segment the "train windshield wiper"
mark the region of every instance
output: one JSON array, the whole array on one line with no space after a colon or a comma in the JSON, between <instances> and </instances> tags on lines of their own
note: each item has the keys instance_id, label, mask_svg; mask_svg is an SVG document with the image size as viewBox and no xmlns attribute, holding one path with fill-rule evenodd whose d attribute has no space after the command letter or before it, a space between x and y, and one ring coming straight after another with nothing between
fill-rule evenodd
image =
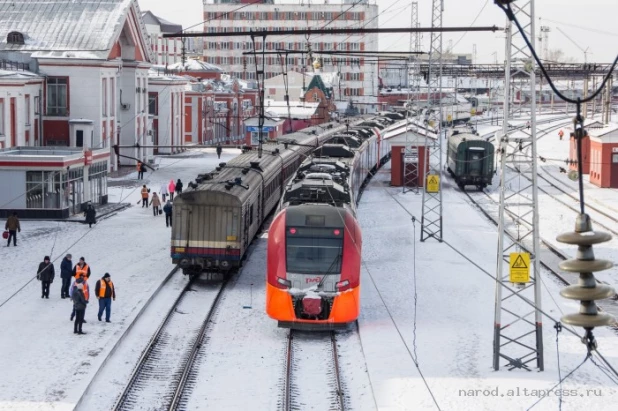
<instances>
[{"instance_id":1,"label":"train windshield wiper","mask_svg":"<svg viewBox=\"0 0 618 411\"><path fill-rule=\"evenodd\" d=\"M328 269L318 284L317 287L318 290L322 287L324 282L328 275L333 273L332 271L341 258L342 256L342 252L340 248L340 251L333 261Z\"/></svg>"}]
</instances>

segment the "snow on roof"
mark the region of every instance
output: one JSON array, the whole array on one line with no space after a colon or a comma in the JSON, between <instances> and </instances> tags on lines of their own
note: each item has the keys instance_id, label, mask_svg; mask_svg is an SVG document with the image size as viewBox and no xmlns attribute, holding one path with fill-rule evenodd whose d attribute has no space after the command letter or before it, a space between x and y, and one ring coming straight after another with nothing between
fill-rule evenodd
<instances>
[{"instance_id":1,"label":"snow on roof","mask_svg":"<svg viewBox=\"0 0 618 411\"><path fill-rule=\"evenodd\" d=\"M189 82L189 80L183 76L176 75L172 73L161 70L150 68L148 74L149 79L164 81L182 81Z\"/></svg>"},{"instance_id":2,"label":"snow on roof","mask_svg":"<svg viewBox=\"0 0 618 411\"><path fill-rule=\"evenodd\" d=\"M195 71L218 72L223 72L223 69L220 67L200 60L194 59L189 59L185 63L179 62L168 66L168 70L191 71Z\"/></svg>"},{"instance_id":3,"label":"snow on roof","mask_svg":"<svg viewBox=\"0 0 618 411\"><path fill-rule=\"evenodd\" d=\"M588 133L591 137L595 137L600 138L614 132L618 130L618 124L616 123L608 123L610 124L606 124L601 127L592 127L588 129L586 129Z\"/></svg>"},{"instance_id":4,"label":"snow on roof","mask_svg":"<svg viewBox=\"0 0 618 411\"><path fill-rule=\"evenodd\" d=\"M286 101L265 100L265 110L269 116L274 117L285 118L289 116L296 118L300 118L307 119L312 117L315 113L320 103L295 101L290 101L290 105L289 112Z\"/></svg>"},{"instance_id":5,"label":"snow on roof","mask_svg":"<svg viewBox=\"0 0 618 411\"><path fill-rule=\"evenodd\" d=\"M146 24L158 25L162 33L177 33L182 31L182 25L170 22L156 15L150 11L145 11L141 13L143 19Z\"/></svg>"},{"instance_id":6,"label":"snow on roof","mask_svg":"<svg viewBox=\"0 0 618 411\"><path fill-rule=\"evenodd\" d=\"M96 59L105 59L121 32L133 0L39 0L35 1L0 1L0 51L16 51L33 52L32 57L66 57ZM24 44L8 44L7 35L12 32L18 32L24 35Z\"/></svg>"},{"instance_id":7,"label":"snow on roof","mask_svg":"<svg viewBox=\"0 0 618 411\"><path fill-rule=\"evenodd\" d=\"M23 80L40 79L43 78L34 73L27 71L5 70L0 69L0 81L5 79L16 80Z\"/></svg>"}]
</instances>

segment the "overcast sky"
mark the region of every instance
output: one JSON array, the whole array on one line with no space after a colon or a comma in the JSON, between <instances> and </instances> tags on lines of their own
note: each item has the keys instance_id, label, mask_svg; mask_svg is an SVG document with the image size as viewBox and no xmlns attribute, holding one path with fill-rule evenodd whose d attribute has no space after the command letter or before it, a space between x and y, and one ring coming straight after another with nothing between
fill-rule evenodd
<instances>
[{"instance_id":1,"label":"overcast sky","mask_svg":"<svg viewBox=\"0 0 618 411\"><path fill-rule=\"evenodd\" d=\"M541 24L550 27L549 42L549 49L560 49L581 63L584 59L584 53L556 28L561 29L584 50L588 49L588 61L608 63L613 61L618 52L618 0L536 0L536 16L541 18ZM470 26L476 18L475 26L505 26L504 13L495 5L493 0L444 0L445 6L443 26ZM477 44L477 54L478 62L492 63L496 57L502 63L504 56L504 33L468 33L462 39L462 34L444 34L444 49L448 48L448 41L452 40L454 53L472 53L473 44ZM142 10L150 10L161 17L186 27L201 23L203 12L203 0L138 0ZM379 4L379 27L407 27L410 23L410 8L411 0L370 0ZM380 35L380 49L400 51L409 49L409 35ZM420 25L429 27L431 23L431 0L418 0ZM423 50L428 50L429 34L425 34L423 40ZM301 0L275 0L281 3L299 3ZM312 0L312 4L322 4L325 0ZM541 25L537 24L537 36ZM338 0L330 0L331 4Z\"/></svg>"}]
</instances>

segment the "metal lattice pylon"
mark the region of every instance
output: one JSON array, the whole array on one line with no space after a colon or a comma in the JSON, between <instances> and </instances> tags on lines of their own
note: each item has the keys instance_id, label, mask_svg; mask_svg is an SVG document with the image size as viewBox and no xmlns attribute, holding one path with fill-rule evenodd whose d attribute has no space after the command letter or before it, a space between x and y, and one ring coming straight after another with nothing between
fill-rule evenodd
<instances>
[{"instance_id":1,"label":"metal lattice pylon","mask_svg":"<svg viewBox=\"0 0 618 411\"><path fill-rule=\"evenodd\" d=\"M539 245L536 138L536 103L534 61L528 48L516 27L507 21L506 36L504 123L498 152L501 157L500 195L497 272L494 336L493 366L496 371L502 366L529 370L533 361L540 371L544 369L543 354ZM522 4L510 3L515 15L532 43L535 38L534 0ZM529 281L519 280L514 276L523 269L528 271ZM524 121L519 127L512 128L508 125L516 116ZM518 298L514 298L516 293L535 304L533 309Z\"/></svg>"},{"instance_id":2,"label":"metal lattice pylon","mask_svg":"<svg viewBox=\"0 0 618 411\"><path fill-rule=\"evenodd\" d=\"M411 92L419 75L418 71L419 63L416 56L411 55L407 73L408 77L407 85L408 89L408 107L406 119L405 144L403 156L403 192L413 192L418 193L419 162L418 147L412 147L414 141L410 119L410 111L412 104L412 97ZM415 52L420 51L420 33L414 32L410 34L410 51ZM418 27L418 2L412 2L411 7L411 27Z\"/></svg>"},{"instance_id":3,"label":"metal lattice pylon","mask_svg":"<svg viewBox=\"0 0 618 411\"><path fill-rule=\"evenodd\" d=\"M424 168L428 171L424 183L421 228L421 242L429 238L433 238L441 242L443 237L442 200L442 181L440 177L442 168L442 134L441 130L442 116L442 32L433 31L431 35L431 41L429 59L429 67L427 79L428 88L427 100L435 102L434 111L438 113L435 119L436 139L427 132L425 140L425 159ZM432 0L432 28L442 28L444 4L442 0ZM430 179L435 180L437 176L437 190L428 191Z\"/></svg>"}]
</instances>

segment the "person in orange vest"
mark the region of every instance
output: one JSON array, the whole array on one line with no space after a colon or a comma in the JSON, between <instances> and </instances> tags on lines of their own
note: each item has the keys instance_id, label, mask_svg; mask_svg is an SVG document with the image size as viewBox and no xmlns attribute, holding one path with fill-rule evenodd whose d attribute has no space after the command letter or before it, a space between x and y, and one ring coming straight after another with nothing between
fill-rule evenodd
<instances>
[{"instance_id":1,"label":"person in orange vest","mask_svg":"<svg viewBox=\"0 0 618 411\"><path fill-rule=\"evenodd\" d=\"M138 179L143 179L144 167L141 161L138 161L136 168L138 173Z\"/></svg>"},{"instance_id":2,"label":"person in orange vest","mask_svg":"<svg viewBox=\"0 0 618 411\"><path fill-rule=\"evenodd\" d=\"M71 286L69 292L69 297L73 300L73 294L77 288L77 284L82 284L82 292L87 303L89 300L89 286L87 282L87 277L81 274L75 278L75 280ZM73 321L76 315L75 305L71 314L70 321ZM87 322L84 318L83 323Z\"/></svg>"},{"instance_id":3,"label":"person in orange vest","mask_svg":"<svg viewBox=\"0 0 618 411\"><path fill-rule=\"evenodd\" d=\"M98 299L99 303L98 320L102 322L102 316L104 310L106 317L106 322L110 324L111 308L111 303L113 298L114 302L116 297L115 288L109 273L105 273L102 279L98 280L95 286L95 293Z\"/></svg>"},{"instance_id":4,"label":"person in orange vest","mask_svg":"<svg viewBox=\"0 0 618 411\"><path fill-rule=\"evenodd\" d=\"M91 275L91 271L89 265L85 262L85 258L84 257L80 257L79 261L76 265L73 270L73 278L74 276L76 280L77 279L81 276L85 276L84 277L85 282L90 276Z\"/></svg>"},{"instance_id":5,"label":"person in orange vest","mask_svg":"<svg viewBox=\"0 0 618 411\"><path fill-rule=\"evenodd\" d=\"M558 134L559 134L560 141L561 139L562 141L564 134L564 133L562 129L561 129Z\"/></svg>"},{"instance_id":6,"label":"person in orange vest","mask_svg":"<svg viewBox=\"0 0 618 411\"><path fill-rule=\"evenodd\" d=\"M147 209L149 205L148 202L150 189L148 189L146 185L143 185L142 190L141 188L142 204L142 208L146 207Z\"/></svg>"}]
</instances>

